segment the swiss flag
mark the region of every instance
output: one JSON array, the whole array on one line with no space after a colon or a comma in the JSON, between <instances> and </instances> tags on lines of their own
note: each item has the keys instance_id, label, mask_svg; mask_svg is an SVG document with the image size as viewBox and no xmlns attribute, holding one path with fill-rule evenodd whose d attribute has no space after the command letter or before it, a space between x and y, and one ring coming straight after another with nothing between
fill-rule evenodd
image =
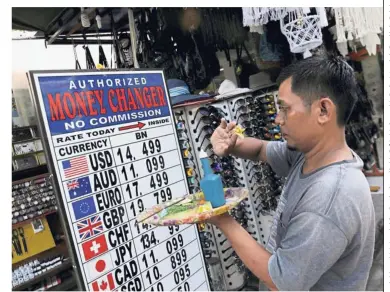
<instances>
[{"instance_id":1,"label":"swiss flag","mask_svg":"<svg viewBox=\"0 0 390 292\"><path fill-rule=\"evenodd\" d=\"M107 275L92 283L92 287L93 291L112 291L115 287L114 281L112 273L107 274Z\"/></svg>"},{"instance_id":2,"label":"swiss flag","mask_svg":"<svg viewBox=\"0 0 390 292\"><path fill-rule=\"evenodd\" d=\"M85 242L82 244L82 248L84 255L85 261L89 261L88 260L97 256L109 250L108 249L108 248L106 239L104 235L104 234L101 235L95 238Z\"/></svg>"}]
</instances>

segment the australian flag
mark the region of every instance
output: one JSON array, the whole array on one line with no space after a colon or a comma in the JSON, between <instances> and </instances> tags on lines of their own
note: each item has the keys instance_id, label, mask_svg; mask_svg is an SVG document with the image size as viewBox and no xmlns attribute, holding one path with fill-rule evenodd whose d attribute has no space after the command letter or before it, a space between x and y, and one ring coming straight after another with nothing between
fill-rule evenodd
<instances>
[{"instance_id":1,"label":"australian flag","mask_svg":"<svg viewBox=\"0 0 390 292\"><path fill-rule=\"evenodd\" d=\"M67 187L70 198L70 199L74 199L91 193L92 191L90 182L89 177L80 177L82 178L75 179L68 182L67 183Z\"/></svg>"},{"instance_id":2,"label":"australian flag","mask_svg":"<svg viewBox=\"0 0 390 292\"><path fill-rule=\"evenodd\" d=\"M76 220L81 219L87 217L96 213L96 208L95 203L93 197L88 197L80 200L72 203L72 205L75 217Z\"/></svg>"},{"instance_id":3,"label":"australian flag","mask_svg":"<svg viewBox=\"0 0 390 292\"><path fill-rule=\"evenodd\" d=\"M93 216L88 219L80 221L77 223L77 227L79 234L81 240L87 239L100 233L103 232L103 228L102 221L99 215L95 215L97 216Z\"/></svg>"}]
</instances>

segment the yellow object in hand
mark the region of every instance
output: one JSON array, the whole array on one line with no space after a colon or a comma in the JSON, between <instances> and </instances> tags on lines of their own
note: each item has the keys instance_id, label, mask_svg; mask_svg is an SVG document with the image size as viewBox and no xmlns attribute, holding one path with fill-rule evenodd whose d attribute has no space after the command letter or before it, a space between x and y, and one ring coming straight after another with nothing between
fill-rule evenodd
<instances>
[{"instance_id":1,"label":"yellow object in hand","mask_svg":"<svg viewBox=\"0 0 390 292\"><path fill-rule=\"evenodd\" d=\"M235 125L237 126L234 128L234 131L240 138L244 138L244 131L246 130L239 125Z\"/></svg>"}]
</instances>

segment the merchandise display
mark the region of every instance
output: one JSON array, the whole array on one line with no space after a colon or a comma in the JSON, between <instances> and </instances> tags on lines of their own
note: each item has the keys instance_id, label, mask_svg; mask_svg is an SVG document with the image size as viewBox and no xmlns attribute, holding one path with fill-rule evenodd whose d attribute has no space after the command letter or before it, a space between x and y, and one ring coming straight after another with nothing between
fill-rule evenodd
<instances>
[{"instance_id":1,"label":"merchandise display","mask_svg":"<svg viewBox=\"0 0 390 292\"><path fill-rule=\"evenodd\" d=\"M48 175L38 177L34 177L26 181L13 183L12 190L12 223L14 224L33 219L34 218L57 210L57 205L50 176Z\"/></svg>"},{"instance_id":2,"label":"merchandise display","mask_svg":"<svg viewBox=\"0 0 390 292\"><path fill-rule=\"evenodd\" d=\"M12 138L13 146L12 150L13 158L13 169L16 171L20 171L33 168L41 165L45 165L46 161L43 150L42 144L37 127L33 125L32 127L28 127L12 128Z\"/></svg>"},{"instance_id":3,"label":"merchandise display","mask_svg":"<svg viewBox=\"0 0 390 292\"><path fill-rule=\"evenodd\" d=\"M378 34L383 34L383 9L378 7L337 7L332 8L336 22L336 40L337 46L341 54L345 56L348 54L348 45L350 45L352 41L360 41L362 45L366 47L369 55L376 55L377 51L377 45L381 44Z\"/></svg>"},{"instance_id":4,"label":"merchandise display","mask_svg":"<svg viewBox=\"0 0 390 292\"><path fill-rule=\"evenodd\" d=\"M13 287L20 285L30 280L32 280L36 277L60 265L65 261L69 261L68 259L64 259L60 256L52 258L46 258L38 260L31 261L19 267L12 272L12 281Z\"/></svg>"}]
</instances>

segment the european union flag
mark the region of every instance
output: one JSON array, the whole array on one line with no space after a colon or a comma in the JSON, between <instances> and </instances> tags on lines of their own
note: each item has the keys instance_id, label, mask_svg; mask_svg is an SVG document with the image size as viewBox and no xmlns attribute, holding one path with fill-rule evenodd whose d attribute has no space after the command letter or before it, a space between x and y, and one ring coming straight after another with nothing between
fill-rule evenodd
<instances>
[{"instance_id":1,"label":"european union flag","mask_svg":"<svg viewBox=\"0 0 390 292\"><path fill-rule=\"evenodd\" d=\"M67 188L69 193L70 199L72 199L80 197L91 193L92 191L90 182L89 177L80 177L82 178L75 179L68 182L67 183Z\"/></svg>"},{"instance_id":2,"label":"european union flag","mask_svg":"<svg viewBox=\"0 0 390 292\"><path fill-rule=\"evenodd\" d=\"M94 202L93 197L88 197L86 198L72 203L72 205L73 209L76 220L87 217L96 213L96 207Z\"/></svg>"}]
</instances>

